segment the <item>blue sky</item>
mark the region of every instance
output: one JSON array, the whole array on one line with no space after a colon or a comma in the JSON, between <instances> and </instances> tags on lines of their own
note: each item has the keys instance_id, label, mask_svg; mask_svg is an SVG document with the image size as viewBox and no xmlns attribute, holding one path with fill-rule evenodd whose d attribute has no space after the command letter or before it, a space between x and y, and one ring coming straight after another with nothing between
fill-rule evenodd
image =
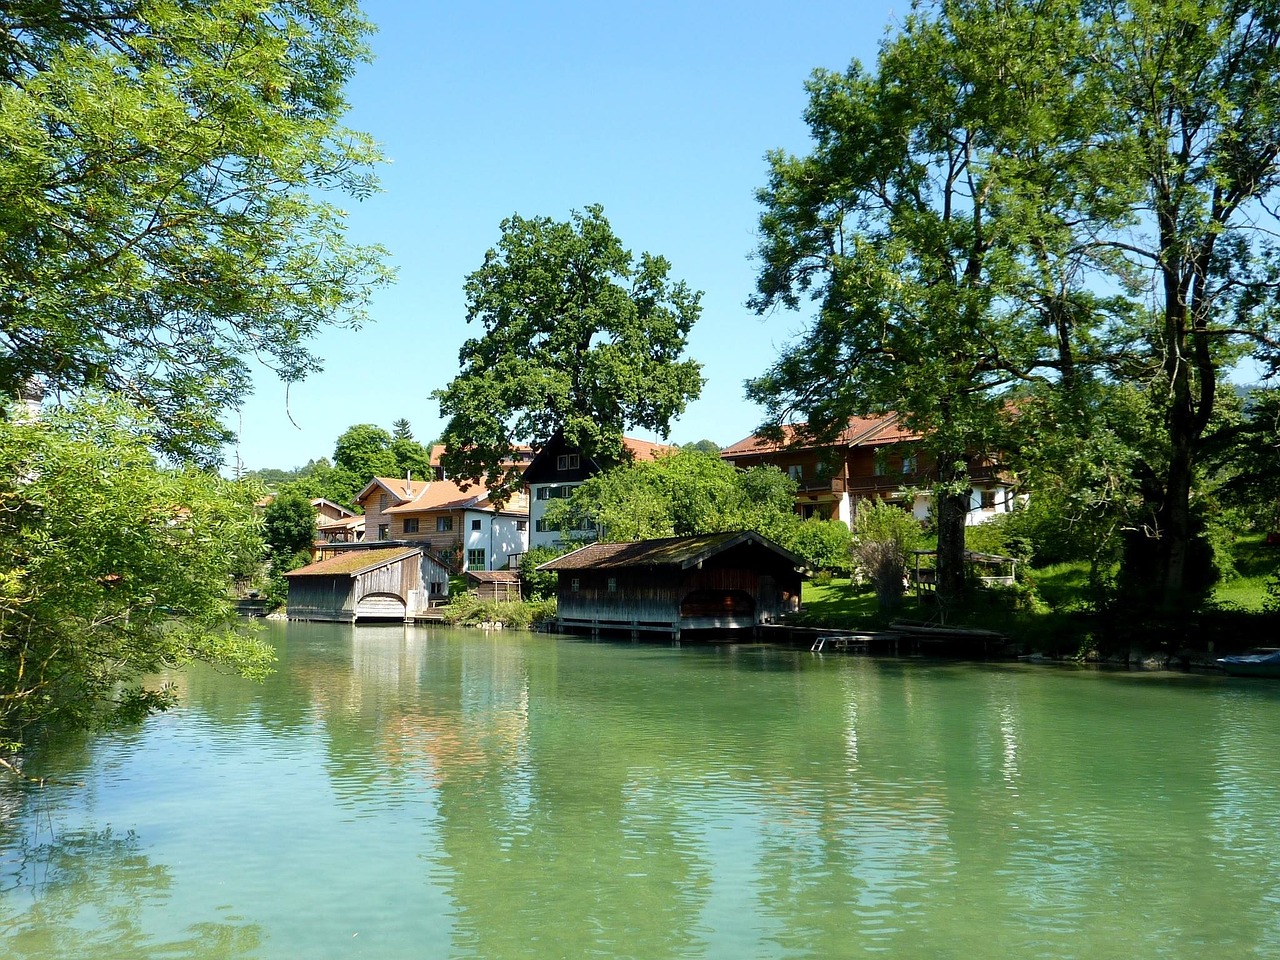
<instances>
[{"instance_id":1,"label":"blue sky","mask_svg":"<svg viewBox=\"0 0 1280 960\"><path fill-rule=\"evenodd\" d=\"M345 203L354 240L385 244L399 273L397 284L377 294L369 324L358 332L331 329L313 343L326 369L288 391L265 371L232 428L240 431L239 456L246 469L300 466L313 457L331 456L335 439L350 424L410 419L417 439L431 441L444 426L430 393L456 376L458 348L474 329L466 325L462 283L499 237L499 223L512 213L566 219L570 211L598 202L626 247L667 256L674 276L703 291L703 314L691 337L689 355L704 364L704 392L672 428L671 440L684 443L709 438L725 446L752 432L762 413L743 398L743 380L759 373L804 323L801 312L758 318L743 306L754 285L753 253L759 209L753 193L766 179L766 150L808 151L803 82L816 67L843 69L854 58L871 64L886 30L908 13L908 1L811 2L792 6L758 2L516 2L469 5L391 0L365 0L364 11L380 30L371 40L375 56L350 85L348 126L369 132L382 144L390 163L381 170L383 192L371 200Z\"/></svg>"}]
</instances>

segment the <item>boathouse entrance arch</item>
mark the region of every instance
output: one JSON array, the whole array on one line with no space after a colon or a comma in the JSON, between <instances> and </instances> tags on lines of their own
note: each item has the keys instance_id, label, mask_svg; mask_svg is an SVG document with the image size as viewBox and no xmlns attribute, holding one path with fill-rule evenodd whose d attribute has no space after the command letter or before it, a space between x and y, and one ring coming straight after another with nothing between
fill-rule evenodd
<instances>
[{"instance_id":1,"label":"boathouse entrance arch","mask_svg":"<svg viewBox=\"0 0 1280 960\"><path fill-rule=\"evenodd\" d=\"M362 596L357 603L355 614L357 619L405 619L407 607L405 600L397 594L391 593L374 592Z\"/></svg>"}]
</instances>

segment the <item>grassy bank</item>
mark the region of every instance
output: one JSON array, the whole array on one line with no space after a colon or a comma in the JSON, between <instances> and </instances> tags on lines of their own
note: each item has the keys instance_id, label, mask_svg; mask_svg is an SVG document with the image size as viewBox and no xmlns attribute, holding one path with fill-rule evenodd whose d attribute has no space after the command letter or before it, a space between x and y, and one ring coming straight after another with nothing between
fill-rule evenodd
<instances>
[{"instance_id":1,"label":"grassy bank","mask_svg":"<svg viewBox=\"0 0 1280 960\"><path fill-rule=\"evenodd\" d=\"M1016 589L977 590L963 608L948 612L946 624L996 630L1015 639L1023 651L1070 657L1096 651L1103 655L1148 650L1176 658L1199 658L1270 643L1280 632L1280 615L1265 612L1268 582L1280 574L1280 548L1266 545L1263 535L1240 536L1230 548L1233 572L1218 583L1211 598L1198 610L1169 617L1150 610L1136 615L1098 601L1087 562L1031 567ZM904 597L901 606L889 615L880 610L872 590L841 578L825 583L806 583L800 622L819 627L874 630L886 628L894 618L935 622L940 616L931 598Z\"/></svg>"},{"instance_id":2,"label":"grassy bank","mask_svg":"<svg viewBox=\"0 0 1280 960\"><path fill-rule=\"evenodd\" d=\"M480 600L474 592L463 591L451 594L451 601L443 608L445 621L452 625L473 626L483 624L500 624L505 627L526 629L555 618L556 604L555 598L535 601L510 601Z\"/></svg>"}]
</instances>

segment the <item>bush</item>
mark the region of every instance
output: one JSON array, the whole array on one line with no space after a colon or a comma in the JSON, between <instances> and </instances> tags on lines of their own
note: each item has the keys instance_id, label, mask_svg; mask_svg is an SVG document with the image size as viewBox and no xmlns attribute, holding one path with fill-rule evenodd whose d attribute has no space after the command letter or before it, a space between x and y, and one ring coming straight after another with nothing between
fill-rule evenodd
<instances>
[{"instance_id":1,"label":"bush","mask_svg":"<svg viewBox=\"0 0 1280 960\"><path fill-rule=\"evenodd\" d=\"M854 520L852 531L853 555L857 564L872 583L882 612L890 612L899 605L904 588L907 557L920 543L923 536L920 524L907 511L883 501L860 501Z\"/></svg>"},{"instance_id":2,"label":"bush","mask_svg":"<svg viewBox=\"0 0 1280 960\"><path fill-rule=\"evenodd\" d=\"M528 601L537 601L547 597L555 597L558 575L552 572L538 572L536 568L541 564L563 555L568 550L545 546L539 546L532 548L520 557L519 568L523 598Z\"/></svg>"},{"instance_id":3,"label":"bush","mask_svg":"<svg viewBox=\"0 0 1280 960\"><path fill-rule=\"evenodd\" d=\"M475 625L485 623L500 623L505 627L526 629L534 625L554 618L556 613L556 601L552 599L533 601L508 601L482 600L473 592L463 592L453 596L450 601L443 609L444 622L453 625Z\"/></svg>"}]
</instances>

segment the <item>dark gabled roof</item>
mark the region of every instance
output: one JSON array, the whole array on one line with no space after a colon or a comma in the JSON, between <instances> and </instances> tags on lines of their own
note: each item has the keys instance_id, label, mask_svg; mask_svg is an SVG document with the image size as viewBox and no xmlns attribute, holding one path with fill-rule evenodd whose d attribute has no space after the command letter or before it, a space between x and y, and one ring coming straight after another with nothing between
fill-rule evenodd
<instances>
[{"instance_id":1,"label":"dark gabled roof","mask_svg":"<svg viewBox=\"0 0 1280 960\"><path fill-rule=\"evenodd\" d=\"M347 575L353 577L372 569L416 555L422 555L422 548L393 547L377 549L345 551L329 558L286 573L286 577L331 575L329 576Z\"/></svg>"},{"instance_id":2,"label":"dark gabled roof","mask_svg":"<svg viewBox=\"0 0 1280 960\"><path fill-rule=\"evenodd\" d=\"M549 474L553 482L576 482L596 474L616 464L610 457L593 458L581 453L579 449L568 444L562 430L557 430L533 456L524 469L523 479L526 484L546 482ZM636 462L652 461L673 450L672 446L623 436L621 442L624 453ZM580 454L580 467L569 471L562 471L552 468L556 457L563 453Z\"/></svg>"},{"instance_id":3,"label":"dark gabled roof","mask_svg":"<svg viewBox=\"0 0 1280 960\"><path fill-rule=\"evenodd\" d=\"M688 537L668 538L628 543L593 543L540 565L537 569L549 571L595 569L618 569L638 567L674 567L685 570L713 556L743 544L758 544L795 566L803 566L803 560L757 533L738 531Z\"/></svg>"}]
</instances>

